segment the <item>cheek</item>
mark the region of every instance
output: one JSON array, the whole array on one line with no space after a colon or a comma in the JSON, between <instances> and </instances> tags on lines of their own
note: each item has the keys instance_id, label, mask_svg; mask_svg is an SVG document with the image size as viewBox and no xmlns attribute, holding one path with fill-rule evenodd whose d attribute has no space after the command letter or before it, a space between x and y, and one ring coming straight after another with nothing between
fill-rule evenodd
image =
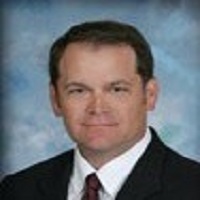
<instances>
[{"instance_id":1,"label":"cheek","mask_svg":"<svg viewBox=\"0 0 200 200\"><path fill-rule=\"evenodd\" d=\"M145 98L133 98L128 102L125 103L127 104L122 104L120 107L119 111L119 115L122 121L124 121L124 123L132 126L136 122L141 120L142 117L143 119L145 115L146 117L146 103Z\"/></svg>"},{"instance_id":2,"label":"cheek","mask_svg":"<svg viewBox=\"0 0 200 200\"><path fill-rule=\"evenodd\" d=\"M77 102L76 104L70 102L66 102L68 103L65 103L64 110L64 118L66 123L68 127L74 127L78 125L81 121L81 120L84 116L84 111L85 109L83 105Z\"/></svg>"}]
</instances>

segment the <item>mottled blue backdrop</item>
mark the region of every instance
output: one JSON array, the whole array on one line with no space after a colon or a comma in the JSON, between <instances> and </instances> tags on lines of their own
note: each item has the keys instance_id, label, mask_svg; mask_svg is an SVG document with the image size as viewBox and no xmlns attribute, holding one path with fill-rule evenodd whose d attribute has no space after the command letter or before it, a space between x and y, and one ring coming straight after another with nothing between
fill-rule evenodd
<instances>
[{"instance_id":1,"label":"mottled blue backdrop","mask_svg":"<svg viewBox=\"0 0 200 200\"><path fill-rule=\"evenodd\" d=\"M200 153L199 114L200 109L199 98L200 61L199 57L200 47L199 13L200 4L196 1L191 0L161 1L156 0L148 1L131 0L115 1L72 1L68 0L62 1L47 0L35 1L16 0L10 1L9 0L2 3L3 19L3 55L2 59L3 69L3 73L2 77L4 90L3 97L4 114L2 138L4 142L4 151L1 161L1 176L22 169L42 160L55 155L69 148L73 145L69 139L60 120L55 118L50 106L48 90L48 54L49 48L52 42L72 25L86 20L113 19L131 23L137 26L146 36L151 44L156 61L156 75L160 82L161 88L161 92L157 108L150 116L150 124L156 127L164 141L182 154L186 156L200 161Z\"/></svg>"}]
</instances>

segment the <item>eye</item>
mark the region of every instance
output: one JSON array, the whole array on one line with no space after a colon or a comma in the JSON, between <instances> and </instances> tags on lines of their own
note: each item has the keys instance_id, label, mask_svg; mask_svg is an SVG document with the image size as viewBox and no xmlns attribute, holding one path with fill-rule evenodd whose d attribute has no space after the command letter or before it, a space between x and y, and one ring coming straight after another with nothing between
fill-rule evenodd
<instances>
[{"instance_id":1,"label":"eye","mask_svg":"<svg viewBox=\"0 0 200 200\"><path fill-rule=\"evenodd\" d=\"M81 83L71 82L67 84L66 84L64 88L65 92L65 93L68 97L75 98L83 98L84 96L88 96L87 95L91 89L87 86Z\"/></svg>"},{"instance_id":2,"label":"eye","mask_svg":"<svg viewBox=\"0 0 200 200\"><path fill-rule=\"evenodd\" d=\"M112 88L112 91L116 93L127 92L128 92L128 88L124 86L116 86Z\"/></svg>"},{"instance_id":3,"label":"eye","mask_svg":"<svg viewBox=\"0 0 200 200\"><path fill-rule=\"evenodd\" d=\"M66 87L66 93L69 94L81 94L87 91L87 88L82 86L68 86L70 87Z\"/></svg>"},{"instance_id":4,"label":"eye","mask_svg":"<svg viewBox=\"0 0 200 200\"><path fill-rule=\"evenodd\" d=\"M68 92L70 94L79 93L83 93L84 91L84 89L82 88L72 88L74 89L69 89Z\"/></svg>"}]
</instances>

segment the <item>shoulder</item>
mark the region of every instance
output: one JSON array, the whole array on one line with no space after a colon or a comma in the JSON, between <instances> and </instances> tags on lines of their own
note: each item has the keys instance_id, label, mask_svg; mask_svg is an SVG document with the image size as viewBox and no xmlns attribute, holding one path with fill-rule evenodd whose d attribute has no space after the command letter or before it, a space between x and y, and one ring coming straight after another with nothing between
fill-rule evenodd
<instances>
[{"instance_id":1,"label":"shoulder","mask_svg":"<svg viewBox=\"0 0 200 200\"><path fill-rule=\"evenodd\" d=\"M64 171L68 170L67 174L68 172L69 174L72 167L73 159L73 150L71 150L66 152L36 164L32 166L18 172L14 174L6 176L0 184L0 195L9 193L11 193L7 191L22 190L24 187L24 190L30 191L34 191L38 182L42 180L57 180L61 178L65 172Z\"/></svg>"},{"instance_id":2,"label":"shoulder","mask_svg":"<svg viewBox=\"0 0 200 200\"><path fill-rule=\"evenodd\" d=\"M10 177L18 177L34 175L38 175L47 173L54 170L62 168L72 163L73 159L73 150L72 150L65 152L61 154L55 156L48 159L35 164L14 174L7 176Z\"/></svg>"},{"instance_id":3,"label":"shoulder","mask_svg":"<svg viewBox=\"0 0 200 200\"><path fill-rule=\"evenodd\" d=\"M199 189L200 183L200 164L197 162L188 158L184 157L171 149L167 147L166 154L162 170L162 184L165 189L166 196L167 196L171 197L168 199L173 199L172 196L180 197L180 199L199 199L200 197L200 193Z\"/></svg>"},{"instance_id":4,"label":"shoulder","mask_svg":"<svg viewBox=\"0 0 200 200\"><path fill-rule=\"evenodd\" d=\"M167 197L169 199L199 199L200 197L199 184L200 186L200 163L189 158L187 158L170 148L162 142L154 131L152 133L152 141L149 148L148 153L148 159L145 159L151 164L146 164L152 168L148 170L158 178L161 188L162 186L162 192L163 198L161 199L167 199L163 197Z\"/></svg>"},{"instance_id":5,"label":"shoulder","mask_svg":"<svg viewBox=\"0 0 200 200\"><path fill-rule=\"evenodd\" d=\"M171 176L179 178L183 176L185 180L189 181L189 179L198 179L198 180L200 184L200 163L189 158L185 157L181 155L175 151L167 147L166 148L166 155L165 160L166 164L165 165L165 169L166 173L171 174Z\"/></svg>"},{"instance_id":6,"label":"shoulder","mask_svg":"<svg viewBox=\"0 0 200 200\"><path fill-rule=\"evenodd\" d=\"M152 136L152 142L151 152L152 152L164 162L162 163L165 170L166 167L166 171L175 171L176 173L176 174L184 172L185 173L186 171L192 174L200 173L200 164L199 162L186 157L180 154L176 151L169 147L161 141L161 140L157 135L157 134L153 128L151 128ZM186 175L189 173L185 174Z\"/></svg>"}]
</instances>

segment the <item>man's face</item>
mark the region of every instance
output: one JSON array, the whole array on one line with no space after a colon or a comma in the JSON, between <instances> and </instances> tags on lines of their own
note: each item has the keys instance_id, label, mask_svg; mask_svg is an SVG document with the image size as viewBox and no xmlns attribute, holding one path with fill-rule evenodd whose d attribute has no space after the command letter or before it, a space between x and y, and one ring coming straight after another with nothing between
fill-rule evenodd
<instances>
[{"instance_id":1,"label":"man's face","mask_svg":"<svg viewBox=\"0 0 200 200\"><path fill-rule=\"evenodd\" d=\"M113 156L118 155L126 150L136 143L144 134L146 127L146 123L147 111L153 109L155 104L157 89L155 80L150 80L145 87L140 76L136 73L136 55L132 48L126 45L102 45L96 46L91 44L79 43L72 43L67 48L60 62L59 67L60 76L57 81L56 89L51 85L51 95L53 107L56 114L63 117L66 126L70 136L76 142L83 153L87 154L94 153L109 154Z\"/></svg>"}]
</instances>

